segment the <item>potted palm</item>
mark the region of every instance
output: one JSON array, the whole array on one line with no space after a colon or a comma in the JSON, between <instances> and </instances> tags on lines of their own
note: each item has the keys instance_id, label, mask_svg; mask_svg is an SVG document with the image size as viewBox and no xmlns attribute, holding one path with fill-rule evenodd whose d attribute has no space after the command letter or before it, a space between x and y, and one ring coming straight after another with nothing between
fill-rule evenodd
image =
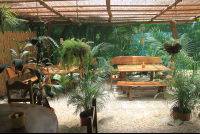
<instances>
[{"instance_id":1,"label":"potted palm","mask_svg":"<svg viewBox=\"0 0 200 134\"><path fill-rule=\"evenodd\" d=\"M189 73L189 71L185 69L180 69L176 68L177 66L175 62L171 71L168 71L168 76L162 80L158 79L154 79L157 80L159 80L161 82L165 82L169 88L166 95L167 99L168 99L172 102L171 111L171 116L173 116L173 119L180 119L183 121L189 121L190 119L191 110L193 110L196 104L199 103L200 96L199 95L200 89L200 85L199 83L200 79L200 75L195 72L196 73ZM154 96L155 99L157 95L161 93L159 93ZM156 74L159 75L159 74L160 73Z\"/></svg>"},{"instance_id":2,"label":"potted palm","mask_svg":"<svg viewBox=\"0 0 200 134\"><path fill-rule=\"evenodd\" d=\"M97 69L102 71L98 72L90 73L90 71L92 67L90 64L92 59L98 51L99 50L106 47L106 44L102 43L92 49L91 53L86 57L84 64L84 68L85 74L84 72L84 77L81 77L75 78L75 80L78 86L77 85L77 89L74 89L72 93L68 97L68 105L70 105L71 104L76 106L75 114L80 113L81 126L86 126L87 124L86 118L90 115L90 111L92 104L92 100L93 98L97 98L97 106L98 108L102 108L104 105L106 99L112 91L104 86L102 86L103 83L109 72L105 70L111 69L111 68L107 63L104 58L100 57L95 57L99 62L94 66L98 66Z\"/></svg>"}]
</instances>

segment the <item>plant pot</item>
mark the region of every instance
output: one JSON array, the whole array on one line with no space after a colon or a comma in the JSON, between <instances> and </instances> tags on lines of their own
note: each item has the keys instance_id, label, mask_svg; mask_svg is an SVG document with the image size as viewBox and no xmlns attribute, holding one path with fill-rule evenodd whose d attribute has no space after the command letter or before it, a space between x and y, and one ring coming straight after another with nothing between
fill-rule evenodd
<instances>
[{"instance_id":1,"label":"plant pot","mask_svg":"<svg viewBox=\"0 0 200 134\"><path fill-rule=\"evenodd\" d=\"M83 126L87 126L87 118L85 112L86 111L84 111L80 113L80 117L81 127Z\"/></svg>"},{"instance_id":2,"label":"plant pot","mask_svg":"<svg viewBox=\"0 0 200 134\"><path fill-rule=\"evenodd\" d=\"M184 114L176 112L173 111L173 119L179 119L183 121L189 121L190 119L190 113L185 114L183 113Z\"/></svg>"},{"instance_id":3,"label":"plant pot","mask_svg":"<svg viewBox=\"0 0 200 134\"><path fill-rule=\"evenodd\" d=\"M170 44L164 44L164 47L166 51L170 54L175 54L179 52L182 48L182 47L183 46L178 43L172 43Z\"/></svg>"},{"instance_id":4,"label":"plant pot","mask_svg":"<svg viewBox=\"0 0 200 134\"><path fill-rule=\"evenodd\" d=\"M16 112L11 114L10 113L9 118L11 122L11 124L14 129L21 128L23 125L24 127L24 121L25 113L23 112ZM17 118L15 118L15 114L18 114L20 116Z\"/></svg>"},{"instance_id":5,"label":"plant pot","mask_svg":"<svg viewBox=\"0 0 200 134\"><path fill-rule=\"evenodd\" d=\"M50 107L53 112L55 113L55 109L52 107Z\"/></svg>"}]
</instances>

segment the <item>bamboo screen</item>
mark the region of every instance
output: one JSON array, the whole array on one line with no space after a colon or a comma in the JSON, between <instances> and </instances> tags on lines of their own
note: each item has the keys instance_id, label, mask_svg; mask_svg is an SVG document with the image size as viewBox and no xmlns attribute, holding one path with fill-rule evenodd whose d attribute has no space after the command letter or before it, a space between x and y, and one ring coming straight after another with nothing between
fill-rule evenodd
<instances>
[{"instance_id":1,"label":"bamboo screen","mask_svg":"<svg viewBox=\"0 0 200 134\"><path fill-rule=\"evenodd\" d=\"M18 54L17 46L16 48L14 41L12 40L13 38L17 40L19 42L24 40L28 38L37 37L36 34L36 32L28 32L19 31L15 32L5 32L3 35L0 31L0 64L10 63L8 64L11 65L13 57L11 56L4 57L5 55L10 53L9 49L8 49L3 52L3 49L6 48L11 48L15 50ZM0 86L1 84L0 92L0 96L6 94L6 80L9 80L9 84L13 83L14 81L18 80L18 77L9 78L8 74L7 73L6 68L0 75ZM35 57L36 55L36 54L33 47L27 47L29 48L24 49L33 53L33 55L31 56ZM31 77L29 76L31 75L27 74L23 76L20 76L20 79L25 79ZM26 45L24 42L23 47ZM23 60L24 60L27 58L25 57Z\"/></svg>"}]
</instances>

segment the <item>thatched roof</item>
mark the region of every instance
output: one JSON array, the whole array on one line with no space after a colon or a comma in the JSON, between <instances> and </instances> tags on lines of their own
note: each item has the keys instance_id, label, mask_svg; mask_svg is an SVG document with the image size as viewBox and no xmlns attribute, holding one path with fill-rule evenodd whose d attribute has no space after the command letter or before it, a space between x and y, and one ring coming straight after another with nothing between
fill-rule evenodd
<instances>
[{"instance_id":1,"label":"thatched roof","mask_svg":"<svg viewBox=\"0 0 200 134\"><path fill-rule=\"evenodd\" d=\"M37 21L43 22L48 21L52 21L52 24L80 24L76 22L84 24L90 24L99 25L101 24L105 25L114 24L127 24L142 23L146 24L151 23L157 24L158 23L164 24L168 23L173 20L179 23L190 23L196 21L198 21L198 17L200 17L200 0L0 0L0 7L3 3L7 3L7 5L13 5L12 10L16 11L18 15L18 18L29 20L33 24ZM57 20L65 20L65 22L60 22Z\"/></svg>"}]
</instances>

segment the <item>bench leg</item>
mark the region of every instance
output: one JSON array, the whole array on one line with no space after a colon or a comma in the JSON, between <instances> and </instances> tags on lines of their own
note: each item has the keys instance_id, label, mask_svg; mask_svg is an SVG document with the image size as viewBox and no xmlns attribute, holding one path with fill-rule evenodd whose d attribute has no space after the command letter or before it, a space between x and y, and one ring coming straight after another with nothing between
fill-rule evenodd
<instances>
[{"instance_id":1,"label":"bench leg","mask_svg":"<svg viewBox=\"0 0 200 134\"><path fill-rule=\"evenodd\" d=\"M126 81L126 72L122 72L123 81ZM122 87L123 91L123 94L127 93L126 92L126 86L124 86Z\"/></svg>"},{"instance_id":2,"label":"bench leg","mask_svg":"<svg viewBox=\"0 0 200 134\"><path fill-rule=\"evenodd\" d=\"M154 72L151 72L150 81L154 80L153 79L153 76Z\"/></svg>"},{"instance_id":3,"label":"bench leg","mask_svg":"<svg viewBox=\"0 0 200 134\"><path fill-rule=\"evenodd\" d=\"M112 78L111 78L111 81L110 81L110 89L112 90ZM111 76L112 77L112 76Z\"/></svg>"},{"instance_id":4,"label":"bench leg","mask_svg":"<svg viewBox=\"0 0 200 134\"><path fill-rule=\"evenodd\" d=\"M163 87L158 87L158 93L163 92Z\"/></svg>"},{"instance_id":5,"label":"bench leg","mask_svg":"<svg viewBox=\"0 0 200 134\"><path fill-rule=\"evenodd\" d=\"M132 101L132 86L130 86L129 89L129 100Z\"/></svg>"},{"instance_id":6,"label":"bench leg","mask_svg":"<svg viewBox=\"0 0 200 134\"><path fill-rule=\"evenodd\" d=\"M163 86L163 99L166 100L166 86Z\"/></svg>"}]
</instances>

